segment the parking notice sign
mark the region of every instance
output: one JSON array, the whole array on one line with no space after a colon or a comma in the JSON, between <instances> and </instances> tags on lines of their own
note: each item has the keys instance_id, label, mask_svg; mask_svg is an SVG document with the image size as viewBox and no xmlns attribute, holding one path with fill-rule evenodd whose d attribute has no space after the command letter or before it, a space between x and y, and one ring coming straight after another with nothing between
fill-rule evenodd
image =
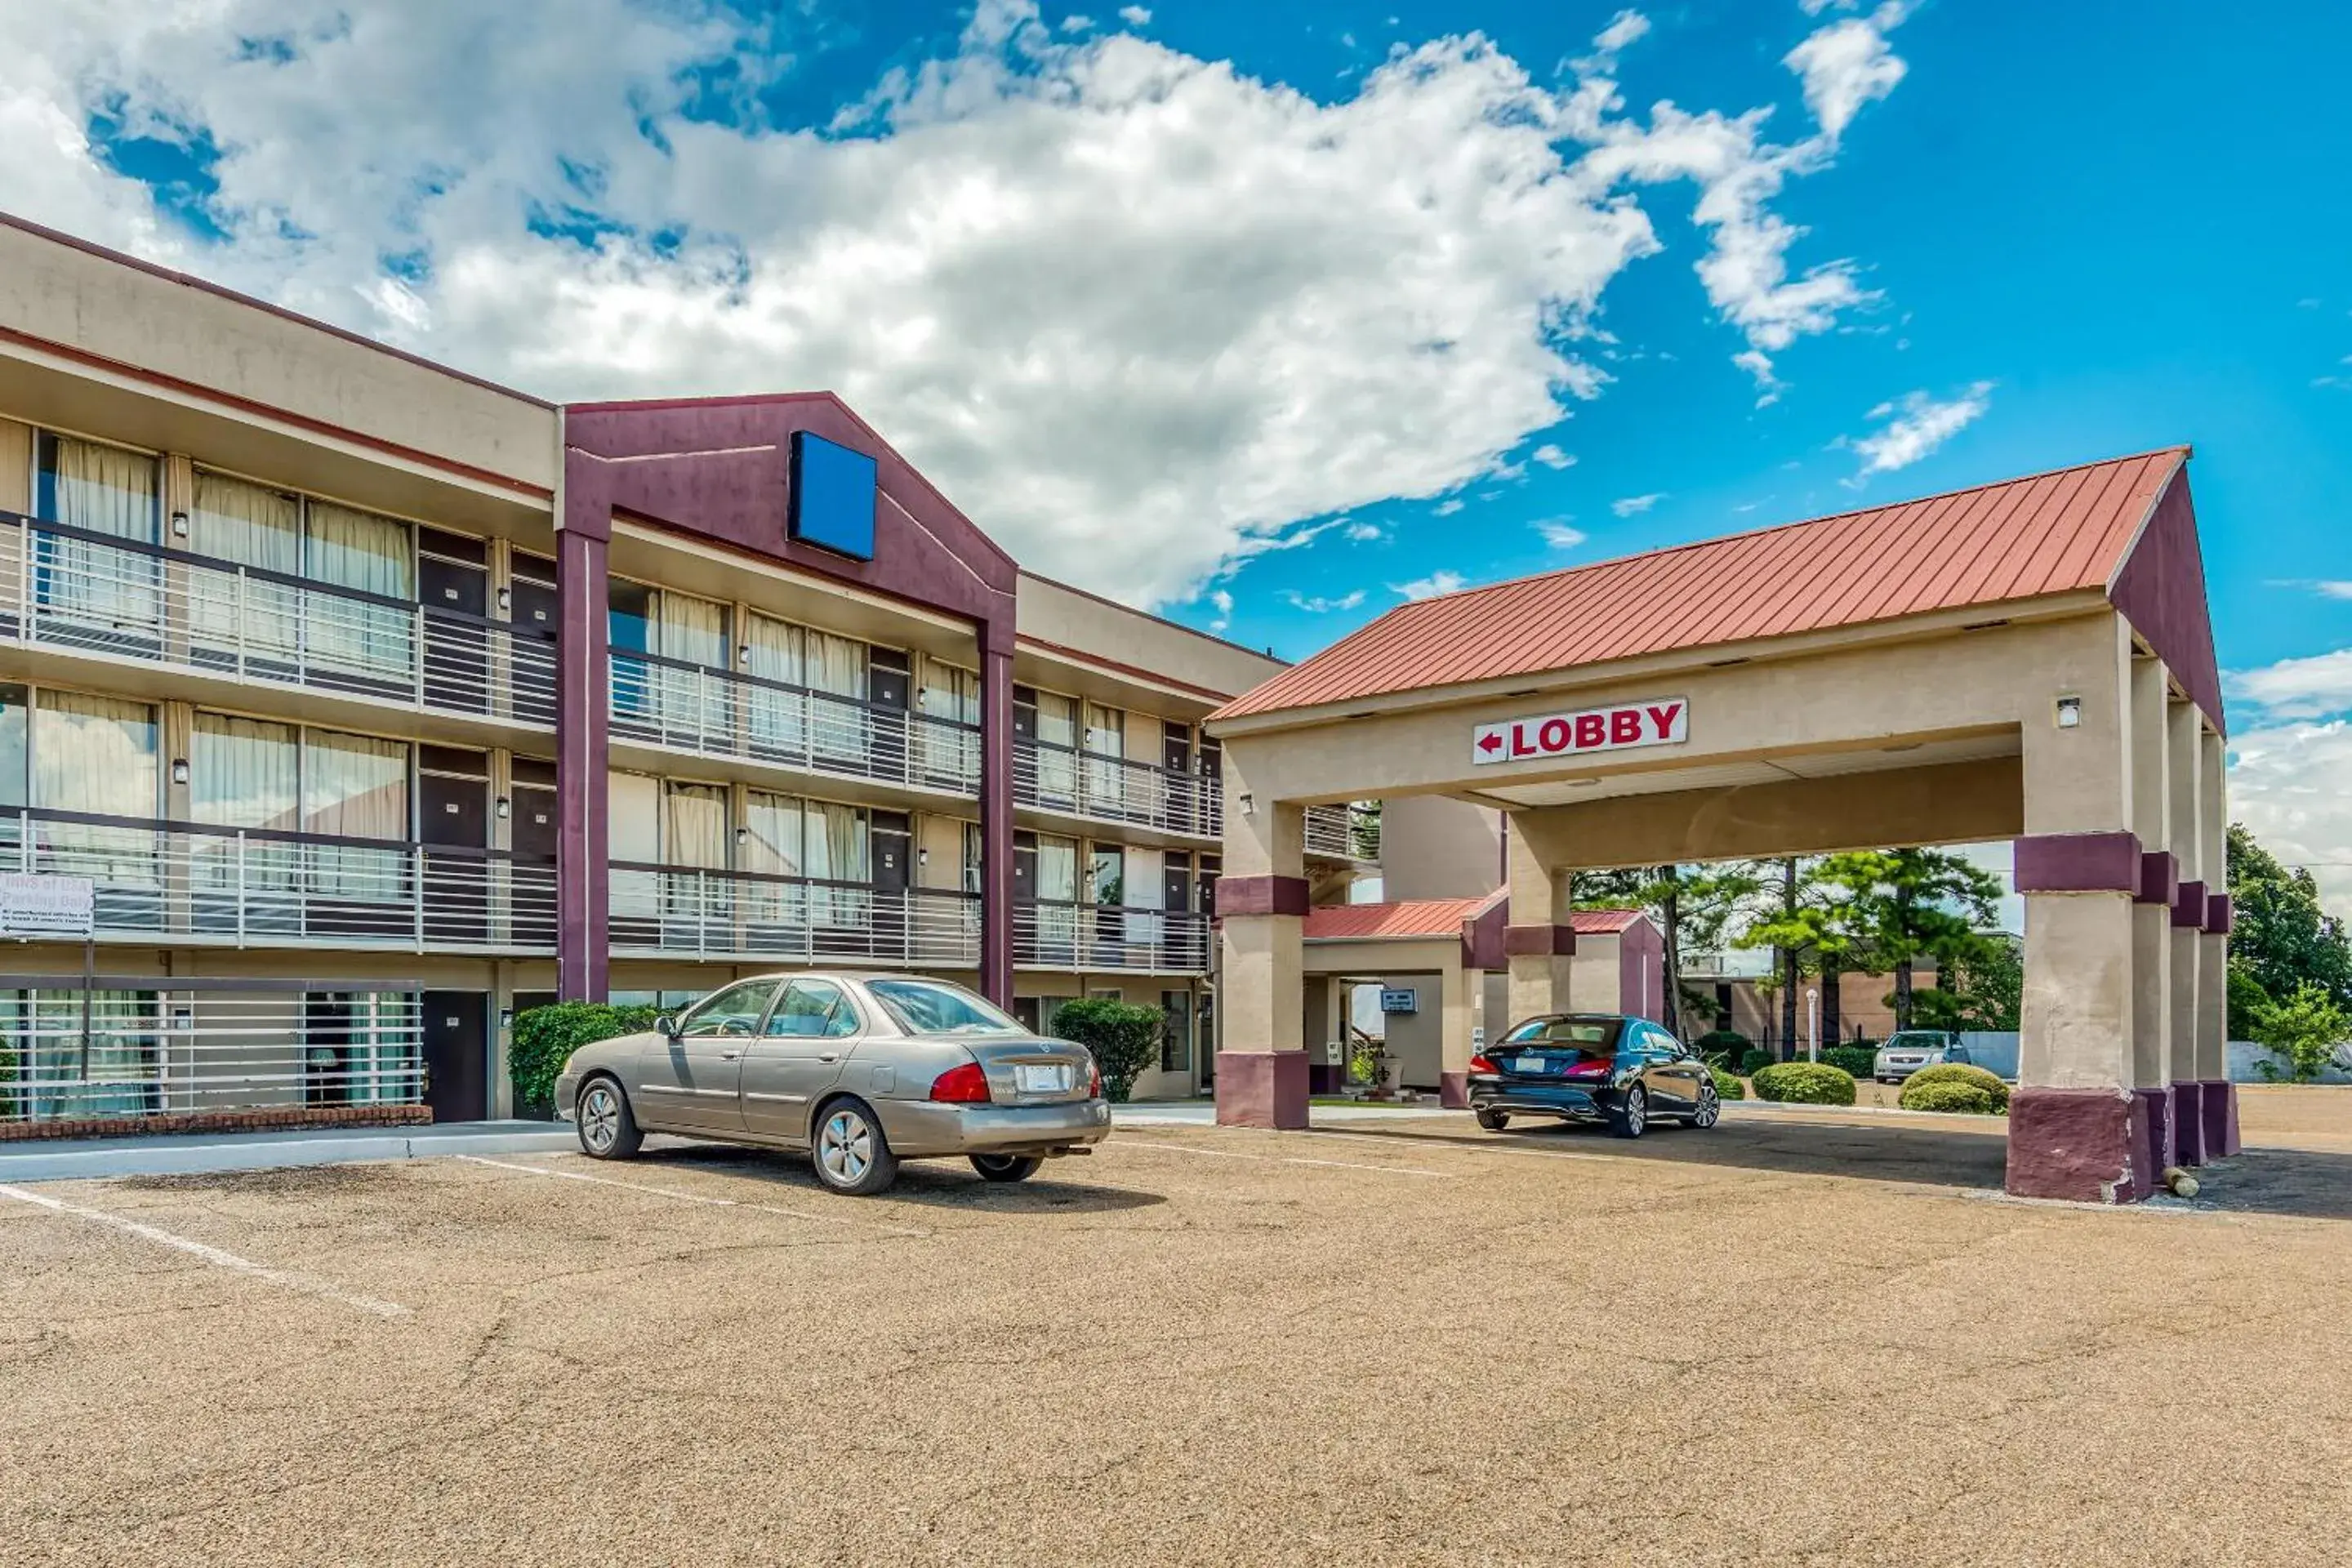
<instances>
[{"instance_id":1,"label":"parking notice sign","mask_svg":"<svg viewBox=\"0 0 2352 1568\"><path fill-rule=\"evenodd\" d=\"M1485 764L1561 757L1623 749L1684 742L1688 738L1688 703L1678 697L1620 704L1580 711L1549 713L1478 724L1473 734L1474 764Z\"/></svg>"}]
</instances>

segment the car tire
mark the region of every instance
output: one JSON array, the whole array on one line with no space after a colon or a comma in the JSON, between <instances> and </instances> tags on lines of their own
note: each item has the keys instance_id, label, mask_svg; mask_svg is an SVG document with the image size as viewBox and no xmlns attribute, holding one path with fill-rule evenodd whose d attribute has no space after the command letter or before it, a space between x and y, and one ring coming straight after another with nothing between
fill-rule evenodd
<instances>
[{"instance_id":1,"label":"car tire","mask_svg":"<svg viewBox=\"0 0 2352 1568\"><path fill-rule=\"evenodd\" d=\"M1498 1132L1507 1129L1509 1121L1508 1113L1500 1110L1480 1108L1474 1110L1477 1124L1486 1131Z\"/></svg>"},{"instance_id":2,"label":"car tire","mask_svg":"<svg viewBox=\"0 0 2352 1568\"><path fill-rule=\"evenodd\" d=\"M1042 1167L1044 1161L1041 1157L1002 1154L973 1154L969 1161L982 1177L993 1183L1016 1183L1027 1180Z\"/></svg>"},{"instance_id":3,"label":"car tire","mask_svg":"<svg viewBox=\"0 0 2352 1568\"><path fill-rule=\"evenodd\" d=\"M1621 1138L1638 1139L1647 1131L1649 1121L1646 1090L1637 1083L1627 1090L1621 1106L1609 1113L1609 1121L1612 1131Z\"/></svg>"},{"instance_id":4,"label":"car tire","mask_svg":"<svg viewBox=\"0 0 2352 1568\"><path fill-rule=\"evenodd\" d=\"M1713 1129L1718 1123L1720 1113L1720 1099L1713 1084L1709 1082L1700 1086L1696 1108L1689 1119L1689 1125L1697 1130Z\"/></svg>"},{"instance_id":5,"label":"car tire","mask_svg":"<svg viewBox=\"0 0 2352 1568\"><path fill-rule=\"evenodd\" d=\"M602 1075L590 1079L579 1092L574 1113L577 1137L584 1154L598 1160L624 1160L633 1157L641 1148L644 1134L635 1120L625 1093L614 1079Z\"/></svg>"},{"instance_id":6,"label":"car tire","mask_svg":"<svg viewBox=\"0 0 2352 1568\"><path fill-rule=\"evenodd\" d=\"M885 1190L895 1182L899 1163L889 1148L879 1120L870 1106L853 1096L829 1101L821 1109L812 1141L812 1165L819 1183L830 1190L851 1195L870 1195Z\"/></svg>"}]
</instances>

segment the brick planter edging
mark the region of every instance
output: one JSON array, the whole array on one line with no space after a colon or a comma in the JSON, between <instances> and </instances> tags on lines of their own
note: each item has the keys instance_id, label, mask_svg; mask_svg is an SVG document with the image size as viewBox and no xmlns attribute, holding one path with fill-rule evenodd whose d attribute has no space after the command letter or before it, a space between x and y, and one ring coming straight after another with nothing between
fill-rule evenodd
<instances>
[{"instance_id":1,"label":"brick planter edging","mask_svg":"<svg viewBox=\"0 0 2352 1568\"><path fill-rule=\"evenodd\" d=\"M68 1140L193 1133L234 1132L340 1127L378 1127L430 1124L434 1119L431 1108L421 1105L374 1104L352 1106L259 1108L232 1110L178 1112L137 1116L95 1116L37 1121L0 1121L0 1142Z\"/></svg>"}]
</instances>

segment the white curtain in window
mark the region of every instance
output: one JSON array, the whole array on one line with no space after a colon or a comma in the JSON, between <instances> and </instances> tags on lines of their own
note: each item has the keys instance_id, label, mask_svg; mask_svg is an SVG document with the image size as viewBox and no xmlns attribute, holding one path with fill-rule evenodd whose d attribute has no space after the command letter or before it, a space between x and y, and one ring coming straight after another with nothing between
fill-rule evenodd
<instances>
[{"instance_id":1,"label":"white curtain in window","mask_svg":"<svg viewBox=\"0 0 2352 1568\"><path fill-rule=\"evenodd\" d=\"M151 821L156 817L160 801L155 711L145 704L68 692L42 691L34 724L33 804L56 809ZM107 886L152 888L161 881L154 830L98 824L50 823L43 830L54 861L41 868L89 877Z\"/></svg>"},{"instance_id":2,"label":"white curtain in window","mask_svg":"<svg viewBox=\"0 0 2352 1568\"><path fill-rule=\"evenodd\" d=\"M1076 936L1078 911L1073 907L1077 898L1077 842L1073 839L1041 835L1037 841L1036 878L1037 929L1047 956L1068 952Z\"/></svg>"},{"instance_id":3,"label":"white curtain in window","mask_svg":"<svg viewBox=\"0 0 2352 1568\"><path fill-rule=\"evenodd\" d=\"M196 554L293 576L302 572L302 521L299 498L264 486L200 470L196 474L188 548ZM300 605L298 591L282 584L250 579L230 571L197 566L190 571L189 591L192 624L203 647L241 649L249 658L290 665L298 657Z\"/></svg>"},{"instance_id":4,"label":"white curtain in window","mask_svg":"<svg viewBox=\"0 0 2352 1568\"><path fill-rule=\"evenodd\" d=\"M1042 691L1037 696L1038 785L1041 797L1048 803L1073 805L1076 788L1078 702L1071 697Z\"/></svg>"},{"instance_id":5,"label":"white curtain in window","mask_svg":"<svg viewBox=\"0 0 2352 1568\"><path fill-rule=\"evenodd\" d=\"M1123 768L1117 761L1124 756L1124 718L1118 710L1091 702L1085 704L1085 763L1087 781L1087 807L1091 814L1115 816L1121 814Z\"/></svg>"},{"instance_id":6,"label":"white curtain in window","mask_svg":"<svg viewBox=\"0 0 2352 1568\"><path fill-rule=\"evenodd\" d=\"M860 705L867 694L868 648L861 641L812 629L805 633L806 683L815 694L810 704L811 737L815 752L862 765L867 755L869 725L866 710ZM826 700L826 695L854 700L846 702Z\"/></svg>"},{"instance_id":7,"label":"white curtain in window","mask_svg":"<svg viewBox=\"0 0 2352 1568\"><path fill-rule=\"evenodd\" d=\"M746 792L744 835L739 852L739 868L763 876L799 877L803 858L804 804L797 797L763 791ZM750 917L768 924L806 922L805 889L798 883L761 882L747 883L744 889Z\"/></svg>"},{"instance_id":8,"label":"white curtain in window","mask_svg":"<svg viewBox=\"0 0 2352 1568\"><path fill-rule=\"evenodd\" d=\"M160 563L154 557L91 542L49 536L41 541L41 605L53 616L102 627L152 635L160 631ZM66 526L145 544L155 543L158 533L160 466L154 458L109 446L60 437L52 438L54 521Z\"/></svg>"},{"instance_id":9,"label":"white curtain in window","mask_svg":"<svg viewBox=\"0 0 2352 1568\"><path fill-rule=\"evenodd\" d=\"M664 787L664 821L665 861L669 867L719 871L727 866L727 793L722 786L669 782ZM674 918L724 923L729 920L730 882L723 877L697 876L690 871L676 870L667 874L665 913Z\"/></svg>"},{"instance_id":10,"label":"white curtain in window","mask_svg":"<svg viewBox=\"0 0 2352 1568\"><path fill-rule=\"evenodd\" d=\"M817 881L869 884L872 877L867 813L862 808L834 803L807 801L804 848L805 875ZM868 899L859 889L834 887L811 889L812 914L818 924L860 928L867 922Z\"/></svg>"},{"instance_id":11,"label":"white curtain in window","mask_svg":"<svg viewBox=\"0 0 2352 1568\"><path fill-rule=\"evenodd\" d=\"M200 711L194 718L190 761L191 817L196 822L235 828L296 830L299 825L299 753L295 726ZM241 847L232 835L194 837L192 847L195 886L205 890L286 887L299 861L299 847L282 841L253 840Z\"/></svg>"},{"instance_id":12,"label":"white curtain in window","mask_svg":"<svg viewBox=\"0 0 2352 1568\"><path fill-rule=\"evenodd\" d=\"M327 731L309 731L303 743L303 816L306 833L403 843L409 837L408 749L405 742ZM377 849L356 846L310 845L314 889L322 897L365 902L399 902L404 897L406 856L397 848Z\"/></svg>"},{"instance_id":13,"label":"white curtain in window","mask_svg":"<svg viewBox=\"0 0 2352 1568\"><path fill-rule=\"evenodd\" d=\"M1123 896L1129 911L1125 920L1125 940L1134 944L1157 944L1162 938L1162 922L1159 916L1133 913L1138 910L1160 910L1165 902L1162 851L1153 848L1129 847L1124 851Z\"/></svg>"},{"instance_id":14,"label":"white curtain in window","mask_svg":"<svg viewBox=\"0 0 2352 1568\"><path fill-rule=\"evenodd\" d=\"M304 575L334 586L414 603L415 575L411 531L406 523L314 499L307 503ZM311 663L332 672L379 681L405 682L413 679L413 623L411 611L331 594L308 593L307 598L308 640Z\"/></svg>"},{"instance_id":15,"label":"white curtain in window","mask_svg":"<svg viewBox=\"0 0 2352 1568\"><path fill-rule=\"evenodd\" d=\"M708 668L724 671L733 668L728 645L726 605L665 589L652 595L650 638L655 654L697 667L690 670L657 664L652 667L658 714L666 735L698 750L713 738L731 739L733 726L729 708L730 682L701 673Z\"/></svg>"},{"instance_id":16,"label":"white curtain in window","mask_svg":"<svg viewBox=\"0 0 2352 1568\"><path fill-rule=\"evenodd\" d=\"M662 807L660 780L647 775L615 772L608 774L607 815L609 856L617 866L610 872L610 905L614 921L650 919L659 911L661 876L656 871L621 868L626 865L649 866L660 863Z\"/></svg>"},{"instance_id":17,"label":"white curtain in window","mask_svg":"<svg viewBox=\"0 0 2352 1568\"><path fill-rule=\"evenodd\" d=\"M786 622L752 613L747 616L743 639L750 651L745 670L757 680L776 682L795 689L784 690L765 685L749 688L749 728L754 754L776 760L803 757L806 750L806 701L800 689L806 685L802 628Z\"/></svg>"},{"instance_id":18,"label":"white curtain in window","mask_svg":"<svg viewBox=\"0 0 2352 1568\"><path fill-rule=\"evenodd\" d=\"M980 717L980 678L977 673L923 656L919 659L917 710L927 717L950 722L919 725L918 760L924 774L936 780L959 781L978 776L978 732L961 726L977 724Z\"/></svg>"}]
</instances>

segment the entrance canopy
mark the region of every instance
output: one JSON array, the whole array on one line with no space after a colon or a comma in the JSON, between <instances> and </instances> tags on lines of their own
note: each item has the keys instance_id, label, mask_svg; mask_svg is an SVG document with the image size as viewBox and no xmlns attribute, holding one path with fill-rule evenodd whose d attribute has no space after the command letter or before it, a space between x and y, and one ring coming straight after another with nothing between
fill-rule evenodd
<instances>
[{"instance_id":1,"label":"entrance canopy","mask_svg":"<svg viewBox=\"0 0 2352 1568\"><path fill-rule=\"evenodd\" d=\"M1572 870L2012 837L2028 911L2023 1075L2026 1086L2013 1135L2053 1115L2097 1124L2062 1139L2090 1163L2025 1185L2077 1196L2143 1193L2172 1145L2158 1126L2178 1110L2174 1084L2221 1084L2220 1005L2227 904L2206 891L2222 879L2221 706L2184 448L2173 448L1518 580L1401 606L1213 714L1227 769L1222 1000L1228 1055L1292 1051L1302 918L1301 812L1315 803L1430 795L1469 800L1507 813L1508 889L1503 937L1513 1017L1561 1007L1576 942L1567 887ZM1237 1058L1217 1075L1235 1120L1290 1117L1281 1060L1260 1070Z\"/></svg>"}]
</instances>

